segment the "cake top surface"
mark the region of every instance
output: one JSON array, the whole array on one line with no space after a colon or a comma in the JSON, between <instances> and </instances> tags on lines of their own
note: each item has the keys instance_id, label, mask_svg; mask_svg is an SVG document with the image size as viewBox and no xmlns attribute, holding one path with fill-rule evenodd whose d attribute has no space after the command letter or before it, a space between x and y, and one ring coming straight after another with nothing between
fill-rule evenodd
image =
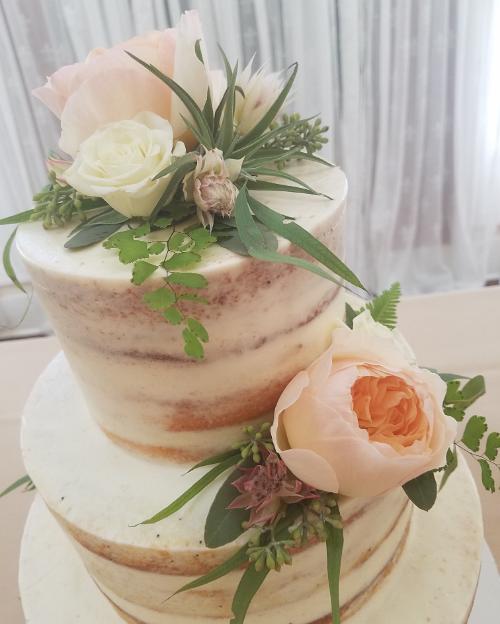
<instances>
[{"instance_id":1,"label":"cake top surface","mask_svg":"<svg viewBox=\"0 0 500 624\"><path fill-rule=\"evenodd\" d=\"M116 250L105 249L102 244L97 244L81 249L71 250L64 247L73 226L49 230L43 229L39 223L27 223L20 226L17 238L17 246L25 261L49 271L78 276L83 278L116 279L130 280L131 271L129 265L118 262ZM298 224L309 231L321 231L322 224L334 214L343 203L347 194L347 182L344 172L338 167L329 167L318 163L304 162L287 168L288 172L304 181L316 190L332 198L279 191L258 191L253 194L262 202L277 212L294 218ZM248 259L219 245L212 245L203 252L201 262L197 265L196 270L206 274L244 262ZM279 251L285 250L290 244L286 240L279 238ZM165 233L161 231L150 235L151 240L165 238Z\"/></svg>"}]
</instances>

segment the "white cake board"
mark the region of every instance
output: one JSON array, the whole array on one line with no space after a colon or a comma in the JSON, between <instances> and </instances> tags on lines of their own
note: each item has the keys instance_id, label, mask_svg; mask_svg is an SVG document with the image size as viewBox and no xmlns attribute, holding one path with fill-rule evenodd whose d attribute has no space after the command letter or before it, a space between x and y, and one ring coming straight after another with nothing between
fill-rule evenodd
<instances>
[{"instance_id":1,"label":"white cake board","mask_svg":"<svg viewBox=\"0 0 500 624\"><path fill-rule=\"evenodd\" d=\"M37 497L30 512L23 540L20 565L20 590L27 624L123 624L123 622L94 584L70 542L46 508L41 499ZM444 552L451 539L456 545L456 551L448 553L447 564L464 564L459 554L467 537L453 530L453 513L443 504L438 514L424 515L416 525L411 540L421 545L421 549L406 548L396 571L381 587L374 598L370 599L359 613L348 620L348 624L366 624L370 622L387 624L416 623L421 624L419 605L426 604L428 621L443 624L460 624L443 613L442 601L425 594L428 570L432 570L433 583L444 583L443 588L449 601L460 600L456 585L450 586L439 572L443 563L442 550L436 548L436 530L441 533ZM490 553L485 549L478 592L469 624L492 624L497 621L500 610L500 580ZM405 578L405 587L412 587L410 592L399 591L401 580ZM429 611L435 602L436 616Z\"/></svg>"}]
</instances>

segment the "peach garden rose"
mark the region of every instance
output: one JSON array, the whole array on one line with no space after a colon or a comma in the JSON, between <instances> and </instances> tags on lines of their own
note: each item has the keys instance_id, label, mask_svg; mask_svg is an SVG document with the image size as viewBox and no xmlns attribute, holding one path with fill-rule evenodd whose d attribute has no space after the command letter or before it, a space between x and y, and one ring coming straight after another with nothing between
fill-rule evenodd
<instances>
[{"instance_id":1,"label":"peach garden rose","mask_svg":"<svg viewBox=\"0 0 500 624\"><path fill-rule=\"evenodd\" d=\"M291 471L301 480L315 488L354 497L378 495L403 484L430 470L443 466L446 462L446 452L456 436L456 422L444 414L442 404L447 385L435 373L417 367L412 351L400 334L374 321L366 310L354 319L353 330L342 324L334 329L330 348L307 369L299 373L285 389L276 406L272 435L277 450Z\"/></svg>"},{"instance_id":2,"label":"peach garden rose","mask_svg":"<svg viewBox=\"0 0 500 624\"><path fill-rule=\"evenodd\" d=\"M98 48L91 51L84 62L62 67L47 79L47 84L32 91L61 121L60 148L72 156L76 154L81 143L101 126L114 122L133 118L138 113L150 111L170 121L174 132L174 138L185 140L186 126L180 115L189 116L184 106L163 82L127 55L126 50L156 67L165 74L171 77L189 92L198 105L203 107L209 83L209 74L206 66L195 55L195 42L200 39L204 59L207 59L199 17L197 11L188 11L183 14L177 27L148 33L118 44L110 49Z\"/></svg>"}]
</instances>

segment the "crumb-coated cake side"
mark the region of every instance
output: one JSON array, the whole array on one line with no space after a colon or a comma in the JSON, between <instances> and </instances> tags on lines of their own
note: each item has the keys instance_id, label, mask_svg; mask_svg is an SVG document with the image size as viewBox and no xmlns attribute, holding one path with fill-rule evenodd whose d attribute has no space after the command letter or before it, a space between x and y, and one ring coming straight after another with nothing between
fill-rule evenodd
<instances>
[{"instance_id":1,"label":"crumb-coated cake side","mask_svg":"<svg viewBox=\"0 0 500 624\"><path fill-rule=\"evenodd\" d=\"M149 279L147 288L130 284L131 268L118 262L115 251L98 245L78 251L63 249L68 230L44 231L37 223L21 226L17 244L31 275L32 281L82 387L93 416L112 439L140 451L181 461L196 459L218 451L237 440L242 426L258 421L273 408L285 385L327 347L331 323L343 314L342 294L334 283L295 266L261 262L247 256L239 256L217 245L207 249L197 271L207 277L208 285L201 293L210 304L195 308L210 337L203 362L190 360L184 353L178 330L145 306L142 300L145 291L157 287L161 280ZM308 163L290 169L308 184L333 198L276 192L255 194L278 212L290 216L342 258L343 252L343 229L347 181L340 168ZM303 252L281 238L278 251L303 256Z\"/></svg>"}]
</instances>

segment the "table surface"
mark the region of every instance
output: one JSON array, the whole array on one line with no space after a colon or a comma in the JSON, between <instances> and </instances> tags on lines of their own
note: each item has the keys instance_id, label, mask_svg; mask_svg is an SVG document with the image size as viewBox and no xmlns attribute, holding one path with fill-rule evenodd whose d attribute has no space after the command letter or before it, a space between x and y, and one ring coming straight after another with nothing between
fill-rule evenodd
<instances>
[{"instance_id":1,"label":"table surface","mask_svg":"<svg viewBox=\"0 0 500 624\"><path fill-rule=\"evenodd\" d=\"M420 365L460 374L484 374L489 392L476 403L475 413L486 416L491 429L500 432L500 322L500 287L491 287L475 291L465 291L404 298L399 309L399 326L416 352ZM1 364L0 389L0 490L25 473L19 449L19 431L22 409L31 388L38 376L60 348L55 336L14 341L0 342L0 360ZM2 530L0 537L0 623L24 624L17 586L18 556L24 521L32 499L32 494L16 493L0 500L0 514ZM486 538L498 565L500 565L500 492L493 496L478 485L484 512ZM470 463L475 478L480 482L479 470L473 459Z\"/></svg>"}]
</instances>

